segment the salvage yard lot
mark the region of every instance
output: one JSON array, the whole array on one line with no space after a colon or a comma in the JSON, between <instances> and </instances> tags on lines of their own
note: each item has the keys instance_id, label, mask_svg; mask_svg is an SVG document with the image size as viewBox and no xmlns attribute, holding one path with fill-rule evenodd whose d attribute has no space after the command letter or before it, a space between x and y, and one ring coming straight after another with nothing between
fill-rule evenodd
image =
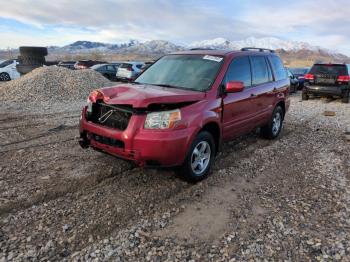
<instances>
[{"instance_id":1,"label":"salvage yard lot","mask_svg":"<svg viewBox=\"0 0 350 262\"><path fill-rule=\"evenodd\" d=\"M162 260L227 261L231 259L242 260L264 258L303 260L317 257L350 260L350 160L350 142L345 141L344 132L350 125L350 106L337 100L313 99L301 102L300 93L291 97L291 108L287 115L281 137L275 141L264 140L254 133L225 144L217 157L211 176L206 180L195 185L184 182L168 169L141 169L128 162L90 150L82 150L78 144L78 125L81 103L77 101L68 105L52 104L49 111L26 107L22 110L15 104L2 104L0 116L1 159L0 174L0 259L86 260L96 258L127 261ZM336 112L335 116L323 116L326 110Z\"/></svg>"}]
</instances>

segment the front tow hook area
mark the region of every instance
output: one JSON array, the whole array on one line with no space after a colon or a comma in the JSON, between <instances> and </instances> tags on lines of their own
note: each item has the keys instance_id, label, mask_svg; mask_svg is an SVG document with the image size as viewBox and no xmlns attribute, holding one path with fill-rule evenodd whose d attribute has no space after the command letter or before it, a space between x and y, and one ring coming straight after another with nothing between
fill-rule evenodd
<instances>
[{"instance_id":1,"label":"front tow hook area","mask_svg":"<svg viewBox=\"0 0 350 262\"><path fill-rule=\"evenodd\" d=\"M90 144L89 140L87 139L86 134L81 134L78 143L79 141L79 145L84 149L88 148Z\"/></svg>"}]
</instances>

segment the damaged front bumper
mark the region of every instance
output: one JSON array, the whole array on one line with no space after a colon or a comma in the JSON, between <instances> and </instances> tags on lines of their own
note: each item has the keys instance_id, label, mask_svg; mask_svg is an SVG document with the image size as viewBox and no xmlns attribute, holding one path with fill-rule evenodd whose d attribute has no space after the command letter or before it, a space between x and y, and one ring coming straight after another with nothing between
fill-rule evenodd
<instances>
[{"instance_id":1,"label":"damaged front bumper","mask_svg":"<svg viewBox=\"0 0 350 262\"><path fill-rule=\"evenodd\" d=\"M123 159L130 160L141 166L177 166L182 164L184 160L190 143L189 128L185 128L174 130L149 130L143 128L146 115L134 115L131 117L127 127L124 131L100 125L87 120L85 116L86 114L86 108L84 108L80 122L80 137L79 144L84 148L90 147L95 149L118 157Z\"/></svg>"}]
</instances>

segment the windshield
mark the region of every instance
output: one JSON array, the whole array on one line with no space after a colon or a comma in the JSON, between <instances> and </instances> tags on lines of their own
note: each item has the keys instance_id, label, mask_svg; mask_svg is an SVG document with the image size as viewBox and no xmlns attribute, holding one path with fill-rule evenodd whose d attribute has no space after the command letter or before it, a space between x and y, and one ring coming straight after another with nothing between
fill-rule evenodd
<instances>
[{"instance_id":1,"label":"windshield","mask_svg":"<svg viewBox=\"0 0 350 262\"><path fill-rule=\"evenodd\" d=\"M297 75L303 75L307 73L308 72L308 68L290 68L291 73Z\"/></svg>"},{"instance_id":2,"label":"windshield","mask_svg":"<svg viewBox=\"0 0 350 262\"><path fill-rule=\"evenodd\" d=\"M7 66L13 63L13 60L7 60L0 63L0 68L6 67Z\"/></svg>"},{"instance_id":3,"label":"windshield","mask_svg":"<svg viewBox=\"0 0 350 262\"><path fill-rule=\"evenodd\" d=\"M163 57L147 69L143 74L138 77L135 81L141 84L147 84L164 86L200 91L208 90L214 82L223 60L223 57L204 55L169 55Z\"/></svg>"}]
</instances>

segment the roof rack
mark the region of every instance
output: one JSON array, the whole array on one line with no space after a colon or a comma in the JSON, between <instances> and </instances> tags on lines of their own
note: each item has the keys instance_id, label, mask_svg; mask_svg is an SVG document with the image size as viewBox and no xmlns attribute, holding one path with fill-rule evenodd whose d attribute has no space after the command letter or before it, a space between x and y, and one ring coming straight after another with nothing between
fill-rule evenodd
<instances>
[{"instance_id":1,"label":"roof rack","mask_svg":"<svg viewBox=\"0 0 350 262\"><path fill-rule=\"evenodd\" d=\"M190 50L192 51L199 50L216 50L212 48L191 48Z\"/></svg>"},{"instance_id":2,"label":"roof rack","mask_svg":"<svg viewBox=\"0 0 350 262\"><path fill-rule=\"evenodd\" d=\"M275 51L270 49L262 48L249 47L248 47L241 48L241 51L253 51L266 52L275 53Z\"/></svg>"}]
</instances>

